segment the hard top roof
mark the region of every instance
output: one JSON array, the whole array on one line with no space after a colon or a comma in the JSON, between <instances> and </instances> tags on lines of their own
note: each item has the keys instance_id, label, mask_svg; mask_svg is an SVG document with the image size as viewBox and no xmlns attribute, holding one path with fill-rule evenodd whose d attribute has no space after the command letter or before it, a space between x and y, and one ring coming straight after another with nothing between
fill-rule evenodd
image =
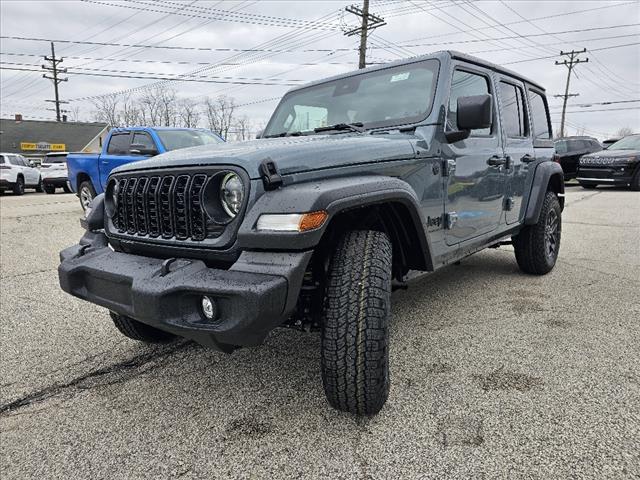
<instances>
[{"instance_id":1,"label":"hard top roof","mask_svg":"<svg viewBox=\"0 0 640 480\"><path fill-rule=\"evenodd\" d=\"M441 59L448 58L460 60L490 69L496 72L505 74L523 81L539 89L544 92L546 90L540 84L516 72L471 55L451 50L445 50L403 59L370 67L363 70L357 70L329 77L292 88L290 92L342 78L346 78L360 74L364 71L369 72L380 70L396 66L405 65L422 61L429 59Z\"/></svg>"}]
</instances>

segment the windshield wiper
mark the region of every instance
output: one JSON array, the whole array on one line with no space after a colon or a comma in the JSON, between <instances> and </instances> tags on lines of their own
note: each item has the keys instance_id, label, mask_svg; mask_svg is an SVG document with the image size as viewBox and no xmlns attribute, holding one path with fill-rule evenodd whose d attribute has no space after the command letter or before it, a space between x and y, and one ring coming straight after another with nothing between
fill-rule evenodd
<instances>
[{"instance_id":1,"label":"windshield wiper","mask_svg":"<svg viewBox=\"0 0 640 480\"><path fill-rule=\"evenodd\" d=\"M362 122L355 122L353 123L339 123L332 125L314 128L314 132L318 133L321 132L335 130L339 131L342 130L347 130L360 133L363 133L365 130Z\"/></svg>"}]
</instances>

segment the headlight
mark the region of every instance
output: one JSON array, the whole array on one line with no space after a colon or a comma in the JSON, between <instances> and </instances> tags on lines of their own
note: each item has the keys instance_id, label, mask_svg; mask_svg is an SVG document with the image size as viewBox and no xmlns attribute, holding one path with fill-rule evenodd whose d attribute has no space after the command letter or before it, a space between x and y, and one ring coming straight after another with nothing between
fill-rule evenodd
<instances>
[{"instance_id":1,"label":"headlight","mask_svg":"<svg viewBox=\"0 0 640 480\"><path fill-rule=\"evenodd\" d=\"M628 157L624 157L616 158L615 160L615 164L620 165L626 165L626 164L634 162L636 159L636 157L634 156L630 156Z\"/></svg>"},{"instance_id":2,"label":"headlight","mask_svg":"<svg viewBox=\"0 0 640 480\"><path fill-rule=\"evenodd\" d=\"M225 212L232 218L238 214L242 205L244 196L244 187L241 178L236 174L232 172L226 174L221 183L220 196L221 203Z\"/></svg>"}]
</instances>

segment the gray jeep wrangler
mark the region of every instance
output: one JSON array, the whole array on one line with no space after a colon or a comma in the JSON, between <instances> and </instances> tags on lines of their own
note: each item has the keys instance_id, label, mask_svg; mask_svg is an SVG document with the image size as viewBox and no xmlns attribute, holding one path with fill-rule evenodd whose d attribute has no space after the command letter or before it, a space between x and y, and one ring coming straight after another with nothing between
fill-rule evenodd
<instances>
[{"instance_id":1,"label":"gray jeep wrangler","mask_svg":"<svg viewBox=\"0 0 640 480\"><path fill-rule=\"evenodd\" d=\"M290 90L279 103L260 139L234 144L216 144L175 151L113 170L104 195L96 196L82 225L87 229L79 244L60 252L59 280L64 291L109 309L116 327L126 336L145 342L163 342L181 336L228 353L241 346L258 346L273 329L279 326L320 331L322 379L328 402L337 409L364 415L376 414L383 406L389 393L389 329L392 286L401 285L410 271L434 271L487 247L512 243L519 268L529 274L545 274L553 268L559 252L564 191L562 168L551 160L554 152L546 97L543 87L509 70L457 52L441 52L338 76Z\"/></svg>"}]
</instances>

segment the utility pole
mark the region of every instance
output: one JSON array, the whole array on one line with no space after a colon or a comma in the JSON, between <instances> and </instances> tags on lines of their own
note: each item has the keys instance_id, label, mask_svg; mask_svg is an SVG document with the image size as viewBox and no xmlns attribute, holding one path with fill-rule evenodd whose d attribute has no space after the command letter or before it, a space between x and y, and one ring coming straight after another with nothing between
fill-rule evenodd
<instances>
[{"instance_id":1,"label":"utility pole","mask_svg":"<svg viewBox=\"0 0 640 480\"><path fill-rule=\"evenodd\" d=\"M554 95L554 97L563 98L563 105L561 118L560 137L564 137L564 131L567 101L569 97L574 97L580 94L569 94L569 87L571 75L574 66L580 63L584 63L589 61L589 59L579 59L578 56L583 53L586 53L586 48L582 49L584 50L567 52L561 51L560 55L570 58L568 60L564 60L561 62L555 60L555 65L564 65L567 67L568 71L564 95Z\"/></svg>"},{"instance_id":2,"label":"utility pole","mask_svg":"<svg viewBox=\"0 0 640 480\"><path fill-rule=\"evenodd\" d=\"M368 32L381 26L386 25L384 19L369 12L369 0L363 0L363 8L353 5L346 7L344 10L361 18L361 27L344 32L344 36L352 36L360 33L359 62L359 69L362 69L366 67L366 49Z\"/></svg>"},{"instance_id":3,"label":"utility pole","mask_svg":"<svg viewBox=\"0 0 640 480\"><path fill-rule=\"evenodd\" d=\"M61 113L60 104L66 102L60 101L58 87L59 83L68 81L68 78L59 78L58 73L67 73L67 69L59 69L58 65L63 62L63 58L56 59L55 53L54 42L51 42L51 57L44 56L45 61L49 62L49 65L42 65L42 68L52 73L52 76L48 76L47 74L43 74L43 78L49 79L53 81L55 94L55 100L46 100L55 103L56 119L59 123L61 120Z\"/></svg>"}]
</instances>

